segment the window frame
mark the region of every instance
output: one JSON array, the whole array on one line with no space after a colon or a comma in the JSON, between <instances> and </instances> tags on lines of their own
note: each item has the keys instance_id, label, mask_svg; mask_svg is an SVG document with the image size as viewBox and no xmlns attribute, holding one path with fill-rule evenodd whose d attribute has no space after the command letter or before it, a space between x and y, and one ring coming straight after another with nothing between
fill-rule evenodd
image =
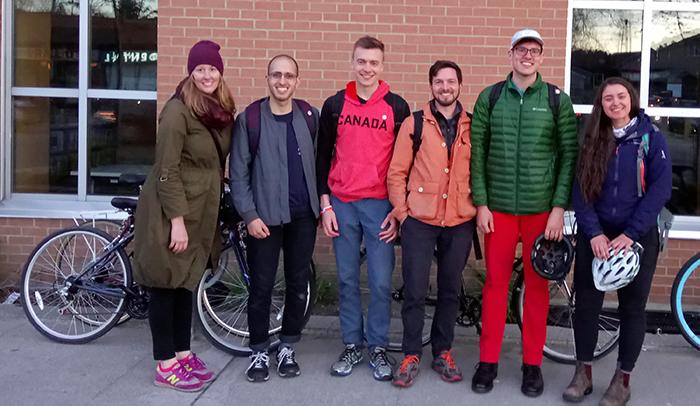
<instances>
[{"instance_id":1,"label":"window frame","mask_svg":"<svg viewBox=\"0 0 700 406\"><path fill-rule=\"evenodd\" d=\"M612 1L590 0L568 0L565 70L565 90L570 93L571 85L571 65L573 14L575 9L600 9L639 10L643 11L642 20L642 35L640 73L640 107L644 108L646 113L652 116L691 118L700 118L700 108L686 108L648 107L649 87L651 56L651 45L652 41L650 35L644 35L645 28L651 27L653 13L657 11L687 11L700 13L700 3L687 3L665 2L654 0L620 0ZM670 238L700 240L700 216L674 216L674 223L670 234ZM574 113L590 114L593 106L589 104L574 104Z\"/></svg>"},{"instance_id":2,"label":"window frame","mask_svg":"<svg viewBox=\"0 0 700 406\"><path fill-rule=\"evenodd\" d=\"M80 211L93 210L111 210L109 202L112 196L88 195L88 111L90 99L107 99L157 101L157 89L152 91L90 88L89 74L90 54L90 0L79 0L79 31L78 88L38 87L15 87L13 75L14 62L12 48L14 44L14 1L4 1L2 12L3 20L0 47L0 88L3 92L0 96L0 155L4 164L0 167L0 217L72 218ZM15 138L13 124L13 100L15 96L74 98L78 100L78 194L20 193L13 192L13 161L12 146Z\"/></svg>"}]
</instances>

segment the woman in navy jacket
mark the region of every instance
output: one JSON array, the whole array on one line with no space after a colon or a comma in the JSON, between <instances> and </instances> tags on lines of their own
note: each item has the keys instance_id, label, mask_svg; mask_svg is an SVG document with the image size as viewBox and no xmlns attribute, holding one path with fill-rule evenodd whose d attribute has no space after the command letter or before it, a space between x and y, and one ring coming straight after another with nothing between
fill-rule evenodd
<instances>
[{"instance_id":1,"label":"woman in navy jacket","mask_svg":"<svg viewBox=\"0 0 700 406\"><path fill-rule=\"evenodd\" d=\"M636 242L643 246L640 271L630 284L618 290L620 325L620 340L617 369L610 384L601 401L601 405L625 405L630 397L629 378L642 347L646 327L645 308L655 270L659 246L657 216L671 196L672 170L665 137L639 107L639 97L630 83L621 78L613 77L604 81L597 92L591 115L587 123L584 140L580 152L573 192L573 201L578 228L574 277L576 308L574 322L577 363L573 380L563 393L564 400L577 402L592 391L591 366L598 333L598 321L605 293L596 289L593 281L592 262L593 257L608 258L608 249L627 250Z\"/></svg>"}]
</instances>

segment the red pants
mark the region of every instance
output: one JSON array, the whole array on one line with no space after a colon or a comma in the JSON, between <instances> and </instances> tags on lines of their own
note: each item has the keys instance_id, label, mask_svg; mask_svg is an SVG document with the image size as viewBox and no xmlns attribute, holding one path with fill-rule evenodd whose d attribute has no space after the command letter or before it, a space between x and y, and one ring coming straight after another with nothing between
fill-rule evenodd
<instances>
[{"instance_id":1,"label":"red pants","mask_svg":"<svg viewBox=\"0 0 700 406\"><path fill-rule=\"evenodd\" d=\"M480 340L480 362L498 363L503 339L507 312L508 293L516 247L519 238L522 242L522 250L525 284L522 337L523 363L530 365L541 365L546 334L546 321L548 313L549 301L548 281L537 275L532 268L530 257L533 244L537 237L544 232L548 218L549 212L532 215L511 215L493 211L494 227L495 231L485 235L485 252L486 278L483 290L482 317L482 334Z\"/></svg>"}]
</instances>

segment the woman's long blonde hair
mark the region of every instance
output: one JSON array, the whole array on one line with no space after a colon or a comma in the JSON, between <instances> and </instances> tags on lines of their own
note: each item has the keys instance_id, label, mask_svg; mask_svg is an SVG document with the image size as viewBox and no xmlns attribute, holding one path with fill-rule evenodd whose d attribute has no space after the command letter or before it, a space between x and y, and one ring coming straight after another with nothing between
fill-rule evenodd
<instances>
[{"instance_id":1,"label":"woman's long blonde hair","mask_svg":"<svg viewBox=\"0 0 700 406\"><path fill-rule=\"evenodd\" d=\"M221 106L225 111L229 112L233 115L236 111L235 103L232 95L223 77L221 77L217 88L212 95L207 94L199 90L196 85L192 76L188 76L183 82L180 92L182 100L186 106L199 116L207 116L210 112L211 101Z\"/></svg>"}]
</instances>

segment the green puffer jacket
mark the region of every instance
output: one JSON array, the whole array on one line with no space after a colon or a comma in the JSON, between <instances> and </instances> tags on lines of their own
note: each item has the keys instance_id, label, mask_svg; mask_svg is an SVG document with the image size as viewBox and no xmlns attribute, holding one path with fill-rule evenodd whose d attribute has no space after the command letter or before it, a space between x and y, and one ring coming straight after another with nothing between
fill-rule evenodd
<instances>
[{"instance_id":1,"label":"green puffer jacket","mask_svg":"<svg viewBox=\"0 0 700 406\"><path fill-rule=\"evenodd\" d=\"M555 132L554 120L549 105L547 85L538 73L536 82L526 90L522 97L511 79L512 73L507 76L506 84L489 118L489 97L491 85L482 91L476 102L472 122L472 145L471 168L473 201L476 206L487 205L490 210L516 215L534 214L550 211L553 206L567 208L569 200L577 153L576 122L572 104L568 95L561 93L558 121Z\"/></svg>"}]
</instances>

